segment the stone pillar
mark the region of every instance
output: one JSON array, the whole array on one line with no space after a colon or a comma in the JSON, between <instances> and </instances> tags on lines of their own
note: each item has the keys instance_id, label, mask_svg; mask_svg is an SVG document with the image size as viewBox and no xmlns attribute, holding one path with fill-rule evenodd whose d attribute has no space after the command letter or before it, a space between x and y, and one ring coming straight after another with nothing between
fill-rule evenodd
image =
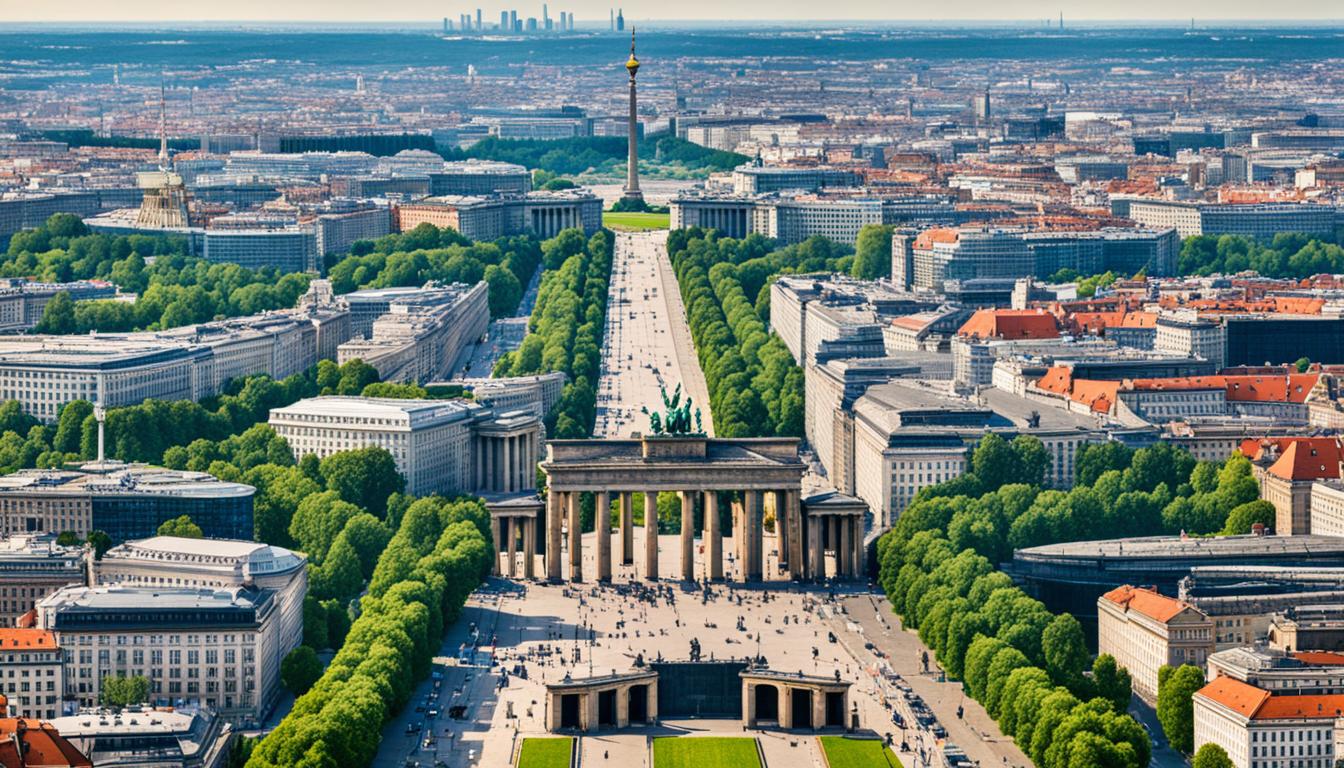
<instances>
[{"instance_id":1,"label":"stone pillar","mask_svg":"<svg viewBox=\"0 0 1344 768\"><path fill-rule=\"evenodd\" d=\"M754 727L755 723L755 685L744 681L743 686L743 722L746 727Z\"/></svg>"},{"instance_id":2,"label":"stone pillar","mask_svg":"<svg viewBox=\"0 0 1344 768\"><path fill-rule=\"evenodd\" d=\"M861 514L852 518L853 532L852 536L853 546L853 560L854 578L858 579L864 577L866 570L866 549L864 545L864 518Z\"/></svg>"},{"instance_id":3,"label":"stone pillar","mask_svg":"<svg viewBox=\"0 0 1344 768\"><path fill-rule=\"evenodd\" d=\"M498 576L501 572L499 564L501 537L501 531L500 520L496 517L492 516L490 521L494 556L493 566L491 570L492 575Z\"/></svg>"},{"instance_id":4,"label":"stone pillar","mask_svg":"<svg viewBox=\"0 0 1344 768\"><path fill-rule=\"evenodd\" d=\"M645 579L650 580L658 580L658 532L657 509L657 491L646 491L644 493L645 558Z\"/></svg>"},{"instance_id":5,"label":"stone pillar","mask_svg":"<svg viewBox=\"0 0 1344 768\"><path fill-rule=\"evenodd\" d=\"M633 524L632 491L622 491L619 496L620 512L620 528L622 560L622 564L628 566L633 564Z\"/></svg>"},{"instance_id":6,"label":"stone pillar","mask_svg":"<svg viewBox=\"0 0 1344 768\"><path fill-rule=\"evenodd\" d=\"M597 553L597 580L602 581L611 581L611 572L610 497L606 491L598 491L595 496L595 531L597 539L596 549Z\"/></svg>"},{"instance_id":7,"label":"stone pillar","mask_svg":"<svg viewBox=\"0 0 1344 768\"><path fill-rule=\"evenodd\" d=\"M776 686L778 702L778 725L781 730L789 730L794 727L792 719L792 689L784 685Z\"/></svg>"},{"instance_id":8,"label":"stone pillar","mask_svg":"<svg viewBox=\"0 0 1344 768\"><path fill-rule=\"evenodd\" d=\"M789 525L787 498L787 491L781 490L772 491L775 519L775 531L780 569L787 571L789 564Z\"/></svg>"},{"instance_id":9,"label":"stone pillar","mask_svg":"<svg viewBox=\"0 0 1344 768\"><path fill-rule=\"evenodd\" d=\"M615 716L617 728L624 728L629 727L629 695L631 686L624 685L617 688L616 697Z\"/></svg>"},{"instance_id":10,"label":"stone pillar","mask_svg":"<svg viewBox=\"0 0 1344 768\"><path fill-rule=\"evenodd\" d=\"M800 500L801 493L800 489L788 489L786 493L786 507L789 521L790 533L789 547L790 551L790 574L795 580L805 578L806 563L804 553L804 534Z\"/></svg>"},{"instance_id":11,"label":"stone pillar","mask_svg":"<svg viewBox=\"0 0 1344 768\"><path fill-rule=\"evenodd\" d=\"M481 487L488 492L496 490L494 470L495 465L494 456L494 441L489 438L483 438L484 474L484 481Z\"/></svg>"},{"instance_id":12,"label":"stone pillar","mask_svg":"<svg viewBox=\"0 0 1344 768\"><path fill-rule=\"evenodd\" d=\"M746 539L746 529L745 492L742 502L734 504L732 511L735 560L738 568L737 577L739 581L745 581L747 568L746 563L746 554L747 550Z\"/></svg>"},{"instance_id":13,"label":"stone pillar","mask_svg":"<svg viewBox=\"0 0 1344 768\"><path fill-rule=\"evenodd\" d=\"M532 579L535 575L536 537L536 517L528 517L524 522L522 531L524 538L523 549L524 553L523 578Z\"/></svg>"},{"instance_id":14,"label":"stone pillar","mask_svg":"<svg viewBox=\"0 0 1344 768\"><path fill-rule=\"evenodd\" d=\"M813 581L820 581L825 579L825 567L822 537L822 526L820 517L813 516L808 518L809 530L809 546L811 553L807 566L809 579Z\"/></svg>"},{"instance_id":15,"label":"stone pillar","mask_svg":"<svg viewBox=\"0 0 1344 768\"><path fill-rule=\"evenodd\" d=\"M690 492L679 492L681 507L681 525L680 538L681 560L681 576L684 581L694 581L694 494Z\"/></svg>"},{"instance_id":16,"label":"stone pillar","mask_svg":"<svg viewBox=\"0 0 1344 768\"><path fill-rule=\"evenodd\" d=\"M580 492L572 491L566 494L567 498L569 554L570 572L570 581L579 582L583 581L582 566L582 548L580 512Z\"/></svg>"},{"instance_id":17,"label":"stone pillar","mask_svg":"<svg viewBox=\"0 0 1344 768\"><path fill-rule=\"evenodd\" d=\"M839 520L840 535L837 551L837 573L843 578L848 579L853 578L853 535L852 516L847 516Z\"/></svg>"},{"instance_id":18,"label":"stone pillar","mask_svg":"<svg viewBox=\"0 0 1344 768\"><path fill-rule=\"evenodd\" d=\"M815 731L825 727L826 716L825 702L826 698L824 690L814 689L811 696L812 710L812 729ZM841 718L849 716L847 710Z\"/></svg>"},{"instance_id":19,"label":"stone pillar","mask_svg":"<svg viewBox=\"0 0 1344 768\"><path fill-rule=\"evenodd\" d=\"M506 575L511 578L516 577L516 560L517 518L508 517L504 519L507 542L507 552Z\"/></svg>"},{"instance_id":20,"label":"stone pillar","mask_svg":"<svg viewBox=\"0 0 1344 768\"><path fill-rule=\"evenodd\" d=\"M714 491L704 492L704 525L706 546L707 578L711 580L721 580L723 576L722 553L722 535L719 517L718 494Z\"/></svg>"},{"instance_id":21,"label":"stone pillar","mask_svg":"<svg viewBox=\"0 0 1344 768\"><path fill-rule=\"evenodd\" d=\"M562 543L563 493L550 488L547 493L547 537L545 558L548 581L557 582L561 581Z\"/></svg>"},{"instance_id":22,"label":"stone pillar","mask_svg":"<svg viewBox=\"0 0 1344 768\"><path fill-rule=\"evenodd\" d=\"M762 513L761 504L762 496L760 491L749 490L744 493L745 502L744 506L745 514L746 542L747 550L745 554L746 564L745 581L757 581L762 580L763 549L762 544Z\"/></svg>"},{"instance_id":23,"label":"stone pillar","mask_svg":"<svg viewBox=\"0 0 1344 768\"><path fill-rule=\"evenodd\" d=\"M501 462L502 468L502 478L501 491L507 493L512 492L512 473L514 460L513 451L512 438L506 437L501 440L503 457Z\"/></svg>"}]
</instances>

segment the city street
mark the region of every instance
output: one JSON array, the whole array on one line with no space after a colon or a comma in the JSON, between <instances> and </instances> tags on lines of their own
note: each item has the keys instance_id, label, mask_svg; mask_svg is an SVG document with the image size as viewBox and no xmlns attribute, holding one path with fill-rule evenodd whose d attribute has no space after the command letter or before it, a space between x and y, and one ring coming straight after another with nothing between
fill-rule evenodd
<instances>
[{"instance_id":1,"label":"city street","mask_svg":"<svg viewBox=\"0 0 1344 768\"><path fill-rule=\"evenodd\" d=\"M632 431L648 432L648 421L639 409L662 410L659 385L671 392L680 383L684 398L691 397L694 407L701 411L704 431L713 435L707 388L691 339L684 309L666 249L666 231L617 234L610 285L601 374L597 388L595 437L628 437Z\"/></svg>"}]
</instances>

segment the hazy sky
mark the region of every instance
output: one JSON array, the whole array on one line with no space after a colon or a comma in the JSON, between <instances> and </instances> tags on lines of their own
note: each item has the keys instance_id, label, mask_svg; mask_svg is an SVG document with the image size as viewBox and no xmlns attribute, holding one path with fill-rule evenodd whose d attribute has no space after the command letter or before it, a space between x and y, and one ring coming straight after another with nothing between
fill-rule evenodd
<instances>
[{"instance_id":1,"label":"hazy sky","mask_svg":"<svg viewBox=\"0 0 1344 768\"><path fill-rule=\"evenodd\" d=\"M682 0L676 3L641 0L623 5L629 20L759 19L966 20L1030 20L1056 18L1062 8L1068 20L1113 20L1264 19L1271 14L1274 20L1344 20L1344 4L1336 0L1281 0L1272 4L1257 0L1100 0L1042 2L1038 0L949 0L939 1L842 0L824 3L813 0ZM7 21L123 22L240 20L337 22L360 21L430 21L474 10L480 0L398 0L380 4L363 0L234 0L206 2L175 0L0 0L0 27ZM552 17L562 10L574 10L579 21L606 21L609 5L601 0L561 0L549 3ZM516 8L522 16L540 16L541 3L522 4L516 0L499 0L481 4L486 19L497 18L500 8Z\"/></svg>"}]
</instances>

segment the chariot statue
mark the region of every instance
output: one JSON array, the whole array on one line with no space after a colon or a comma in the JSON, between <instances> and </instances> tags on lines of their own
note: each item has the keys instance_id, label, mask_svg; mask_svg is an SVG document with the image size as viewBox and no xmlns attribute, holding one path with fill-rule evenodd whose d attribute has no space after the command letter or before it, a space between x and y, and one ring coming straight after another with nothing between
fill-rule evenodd
<instances>
[{"instance_id":1,"label":"chariot statue","mask_svg":"<svg viewBox=\"0 0 1344 768\"><path fill-rule=\"evenodd\" d=\"M640 411L649 417L651 434L659 436L679 436L704 435L700 410L696 409L692 412L692 401L689 396L681 404L681 387L679 383L670 398L664 386L659 386L664 408L662 413L652 412L645 406Z\"/></svg>"}]
</instances>

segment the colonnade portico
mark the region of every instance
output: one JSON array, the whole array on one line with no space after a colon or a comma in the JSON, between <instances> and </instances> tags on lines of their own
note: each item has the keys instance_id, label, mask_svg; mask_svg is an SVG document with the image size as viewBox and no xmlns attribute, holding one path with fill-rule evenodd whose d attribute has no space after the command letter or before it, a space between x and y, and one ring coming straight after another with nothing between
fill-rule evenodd
<instances>
[{"instance_id":1,"label":"colonnade portico","mask_svg":"<svg viewBox=\"0 0 1344 768\"><path fill-rule=\"evenodd\" d=\"M536 488L535 467L539 459L541 445L539 423L535 417L529 417L527 424L511 424L508 420L479 429L473 438L474 474L474 488L483 493L509 494Z\"/></svg>"},{"instance_id":2,"label":"colonnade portico","mask_svg":"<svg viewBox=\"0 0 1344 768\"><path fill-rule=\"evenodd\" d=\"M786 554L781 542L781 565L787 578L803 578L802 519L799 488L805 467L798 457L798 440L791 438L729 439L657 436L625 440L549 440L547 457L539 466L547 476L547 579L581 581L582 540L579 522L579 497L585 492L594 494L596 513L596 575L599 580L611 579L612 537L609 508L614 495L622 508L618 522L622 564L634 564L632 495L636 492L644 493L644 579L658 579L657 494L666 491L680 494L681 514L679 577L695 580L695 508L704 510L705 577L723 578L722 533L719 522L719 492L741 494L744 503L734 506L734 540L746 580L759 580L764 576L763 528L764 496L771 493L781 524L780 542L787 541L794 551ZM560 556L563 530L568 530L569 566L566 570Z\"/></svg>"},{"instance_id":3,"label":"colonnade portico","mask_svg":"<svg viewBox=\"0 0 1344 768\"><path fill-rule=\"evenodd\" d=\"M536 558L542 503L534 494L520 494L512 496L486 499L486 508L490 512L492 534L496 553L492 575L529 579L536 578ZM522 557L521 565L517 560L520 553ZM503 567L499 564L502 555Z\"/></svg>"}]
</instances>

